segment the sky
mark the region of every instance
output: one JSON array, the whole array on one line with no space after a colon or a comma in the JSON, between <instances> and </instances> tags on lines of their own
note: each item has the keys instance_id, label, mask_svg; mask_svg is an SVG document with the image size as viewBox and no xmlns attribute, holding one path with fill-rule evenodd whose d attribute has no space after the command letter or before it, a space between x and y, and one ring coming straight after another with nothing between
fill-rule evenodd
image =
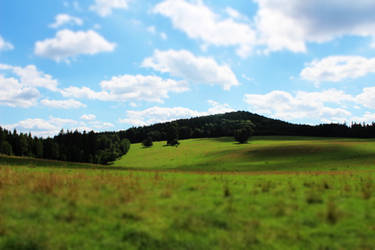
<instances>
[{"instance_id":1,"label":"sky","mask_svg":"<svg viewBox=\"0 0 375 250\"><path fill-rule=\"evenodd\" d=\"M242 110L290 122L307 124L364 122L371 123L375 120L375 12L375 0L303 0L238 0L234 1L214 0L43 0L0 0L0 126L44 137L53 136L63 129L86 131L116 131L171 120Z\"/></svg>"}]
</instances>

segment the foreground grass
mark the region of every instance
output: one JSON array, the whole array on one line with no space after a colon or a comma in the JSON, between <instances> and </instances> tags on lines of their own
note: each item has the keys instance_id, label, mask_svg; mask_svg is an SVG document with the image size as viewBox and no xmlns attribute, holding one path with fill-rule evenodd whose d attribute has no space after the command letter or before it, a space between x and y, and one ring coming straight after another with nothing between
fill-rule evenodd
<instances>
[{"instance_id":1,"label":"foreground grass","mask_svg":"<svg viewBox=\"0 0 375 250\"><path fill-rule=\"evenodd\" d=\"M375 206L374 185L375 171L353 172L326 172L322 174L305 172L286 174L261 174L251 173L233 174L213 173L199 174L189 173L92 170L78 170L0 166L0 249L373 249L375 245Z\"/></svg>"},{"instance_id":2,"label":"foreground grass","mask_svg":"<svg viewBox=\"0 0 375 250\"><path fill-rule=\"evenodd\" d=\"M133 144L128 154L112 164L115 166L121 166L140 169L169 169L215 171L265 171L276 170L285 171L330 170L374 169L375 155L375 139L369 139L317 138L295 137L255 137L247 144L237 144L231 138L194 139L181 141L181 145L177 147L166 147L164 142L155 142L153 147L149 148L145 148L140 144Z\"/></svg>"}]
</instances>

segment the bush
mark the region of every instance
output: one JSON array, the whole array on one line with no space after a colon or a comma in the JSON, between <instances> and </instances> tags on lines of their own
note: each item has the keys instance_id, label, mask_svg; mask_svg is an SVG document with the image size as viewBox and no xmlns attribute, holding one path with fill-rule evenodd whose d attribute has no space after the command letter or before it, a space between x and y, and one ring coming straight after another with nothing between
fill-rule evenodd
<instances>
[{"instance_id":1,"label":"bush","mask_svg":"<svg viewBox=\"0 0 375 250\"><path fill-rule=\"evenodd\" d=\"M247 128L243 128L235 130L234 135L235 140L242 144L242 143L246 143L252 134L252 133L251 129Z\"/></svg>"},{"instance_id":2,"label":"bush","mask_svg":"<svg viewBox=\"0 0 375 250\"><path fill-rule=\"evenodd\" d=\"M177 139L171 139L173 140L168 140L167 143L168 146L178 146L180 144Z\"/></svg>"},{"instance_id":3,"label":"bush","mask_svg":"<svg viewBox=\"0 0 375 250\"><path fill-rule=\"evenodd\" d=\"M147 138L142 141L142 145L145 147L151 147L153 144L152 138L149 136Z\"/></svg>"}]
</instances>

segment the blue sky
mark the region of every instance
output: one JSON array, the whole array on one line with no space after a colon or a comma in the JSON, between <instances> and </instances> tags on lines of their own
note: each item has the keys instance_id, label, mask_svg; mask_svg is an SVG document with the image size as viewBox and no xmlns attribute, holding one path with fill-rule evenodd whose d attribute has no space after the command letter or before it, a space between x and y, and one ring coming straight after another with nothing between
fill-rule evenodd
<instances>
[{"instance_id":1,"label":"blue sky","mask_svg":"<svg viewBox=\"0 0 375 250\"><path fill-rule=\"evenodd\" d=\"M318 124L325 122L375 122L375 2L368 0L351 1L345 0L252 0L225 1L221 0L87 0L81 1L19 0L0 2L0 126L46 137L55 135L61 128L98 131L122 129L181 118L240 110L244 110L296 123Z\"/></svg>"}]
</instances>

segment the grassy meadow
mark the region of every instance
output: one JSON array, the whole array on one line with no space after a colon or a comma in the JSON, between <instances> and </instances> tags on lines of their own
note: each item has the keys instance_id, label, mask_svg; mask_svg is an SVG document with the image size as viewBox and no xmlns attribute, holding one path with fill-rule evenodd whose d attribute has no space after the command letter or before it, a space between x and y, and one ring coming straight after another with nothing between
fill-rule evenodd
<instances>
[{"instance_id":1,"label":"grassy meadow","mask_svg":"<svg viewBox=\"0 0 375 250\"><path fill-rule=\"evenodd\" d=\"M355 139L330 139L258 137L244 145L235 144L230 138L184 140L179 147L164 147L162 142L158 142L151 148L143 148L138 144L132 145L130 153L109 167L93 165L34 160L28 158L0 157L0 249L375 249L375 141Z\"/></svg>"},{"instance_id":2,"label":"grassy meadow","mask_svg":"<svg viewBox=\"0 0 375 250\"><path fill-rule=\"evenodd\" d=\"M298 137L254 137L246 144L238 144L232 138L224 137L223 138L195 139L183 140L178 147L170 147L165 146L165 142L154 142L153 146L149 148L142 147L142 144L133 144L128 153L120 159L112 164L114 166L124 166L137 169L166 169L208 171L298 171L342 170L366 169L375 167L375 139L318 138Z\"/></svg>"}]
</instances>

